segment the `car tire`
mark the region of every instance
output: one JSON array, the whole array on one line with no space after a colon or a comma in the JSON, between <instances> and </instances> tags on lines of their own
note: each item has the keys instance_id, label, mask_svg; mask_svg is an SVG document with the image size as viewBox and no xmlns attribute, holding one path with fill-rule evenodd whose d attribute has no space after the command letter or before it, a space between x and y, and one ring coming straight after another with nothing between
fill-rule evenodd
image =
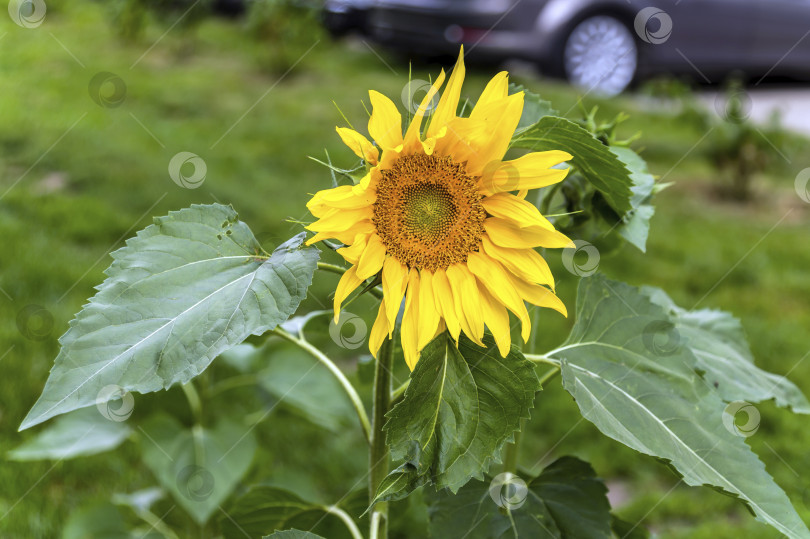
<instances>
[{"instance_id":1,"label":"car tire","mask_svg":"<svg viewBox=\"0 0 810 539\"><path fill-rule=\"evenodd\" d=\"M572 85L589 93L605 96L615 95L626 89L635 79L638 69L639 52L636 37L628 26L616 17L609 15L594 15L583 19L573 27L567 35L562 45L560 66L565 77Z\"/></svg>"}]
</instances>

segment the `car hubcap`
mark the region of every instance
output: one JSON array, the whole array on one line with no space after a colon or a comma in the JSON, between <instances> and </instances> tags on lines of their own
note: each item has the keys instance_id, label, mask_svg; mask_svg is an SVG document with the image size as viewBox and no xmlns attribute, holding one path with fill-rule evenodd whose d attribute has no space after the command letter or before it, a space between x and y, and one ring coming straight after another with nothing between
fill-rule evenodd
<instances>
[{"instance_id":1,"label":"car hubcap","mask_svg":"<svg viewBox=\"0 0 810 539\"><path fill-rule=\"evenodd\" d=\"M619 93L629 85L633 78L637 65L637 51L634 38L626 26L614 18L605 16L597 16L585 20L575 27L566 43L564 54L564 62L567 78L574 85L589 92L605 95L614 95Z\"/></svg>"}]
</instances>

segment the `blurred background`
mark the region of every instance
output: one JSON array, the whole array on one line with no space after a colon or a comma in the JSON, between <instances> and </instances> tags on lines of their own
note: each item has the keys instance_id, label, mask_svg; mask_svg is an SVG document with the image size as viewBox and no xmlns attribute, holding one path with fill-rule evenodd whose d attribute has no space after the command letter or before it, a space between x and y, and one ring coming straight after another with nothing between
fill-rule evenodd
<instances>
[{"instance_id":1,"label":"blurred background","mask_svg":"<svg viewBox=\"0 0 810 539\"><path fill-rule=\"evenodd\" d=\"M364 132L368 88L382 91L404 108L427 90L407 80L428 81L465 46L469 76L462 94L473 100L496 70L509 68L512 80L550 100L561 115L578 120L595 105L605 121L625 111L630 117L617 128L623 139L641 133L635 144L660 182L674 184L658 195L646 255L629 245L601 257L599 269L615 279L664 287L682 307L721 308L741 318L759 366L790 378L810 394L810 291L809 192L810 66L810 1L701 0L644 2L567 0L380 0L309 2L286 0L10 0L8 16L0 12L0 424L0 456L36 434L16 430L41 391L69 321L103 279L110 253L154 217L193 203L232 203L268 251L302 229L309 194L332 185L329 171L308 156L348 169L354 161L333 130L347 120ZM524 471L534 474L558 457L570 453L590 461L608 484L619 515L667 537L775 537L779 534L755 522L739 502L708 489L687 488L663 465L603 437L580 416L570 396L558 386L540 394L519 460ZM90 458L49 462L0 462L0 538L58 538L72 518L94 504L156 484L133 442L114 451ZM252 464L249 481L265 481L329 503L338 499L365 473L365 447L350 419L320 423L283 402L256 428L264 455ZM763 402L759 430L747 440L806 520L810 519L810 433L806 420ZM248 422L285 392L277 385L227 393ZM166 409L190 421L182 394L176 390L138 398L132 421ZM404 502L394 529L403 537L423 537L426 512L416 496ZM217 525L200 528L163 498L154 510L186 537L213 537ZM540 350L559 344L570 322L548 313L541 318ZM565 271L558 252L549 256L562 298L572 306L578 277ZM363 385L364 348L336 348L343 367ZM337 278L319 273L301 313L323 307L311 296L327 297ZM221 361L210 368L211 378L236 373L233 363ZM353 309L370 323L371 301L363 297Z\"/></svg>"}]
</instances>

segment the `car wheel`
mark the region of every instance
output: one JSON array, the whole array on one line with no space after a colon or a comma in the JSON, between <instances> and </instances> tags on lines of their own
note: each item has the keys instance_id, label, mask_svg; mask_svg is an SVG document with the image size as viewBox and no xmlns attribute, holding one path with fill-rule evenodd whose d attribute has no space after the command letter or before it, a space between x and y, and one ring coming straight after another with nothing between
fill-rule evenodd
<instances>
[{"instance_id":1,"label":"car wheel","mask_svg":"<svg viewBox=\"0 0 810 539\"><path fill-rule=\"evenodd\" d=\"M563 65L566 77L571 84L583 90L601 95L616 95L630 85L636 75L638 60L638 51L635 38L630 29L621 21L611 16L599 15L584 19L572 29L566 40L563 52Z\"/></svg>"}]
</instances>

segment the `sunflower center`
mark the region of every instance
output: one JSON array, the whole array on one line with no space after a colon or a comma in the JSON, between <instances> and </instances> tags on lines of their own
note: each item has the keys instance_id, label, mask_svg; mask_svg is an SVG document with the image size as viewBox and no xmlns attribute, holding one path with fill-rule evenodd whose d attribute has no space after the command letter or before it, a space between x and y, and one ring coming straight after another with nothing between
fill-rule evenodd
<instances>
[{"instance_id":1,"label":"sunflower center","mask_svg":"<svg viewBox=\"0 0 810 539\"><path fill-rule=\"evenodd\" d=\"M466 262L468 253L479 250L483 229L483 222L486 214L481 203L482 196L477 186L476 178L467 175L462 164L453 162L451 158L418 154L400 157L391 168L382 170L374 210L373 222L388 253L407 266L434 271L458 262Z\"/></svg>"}]
</instances>

